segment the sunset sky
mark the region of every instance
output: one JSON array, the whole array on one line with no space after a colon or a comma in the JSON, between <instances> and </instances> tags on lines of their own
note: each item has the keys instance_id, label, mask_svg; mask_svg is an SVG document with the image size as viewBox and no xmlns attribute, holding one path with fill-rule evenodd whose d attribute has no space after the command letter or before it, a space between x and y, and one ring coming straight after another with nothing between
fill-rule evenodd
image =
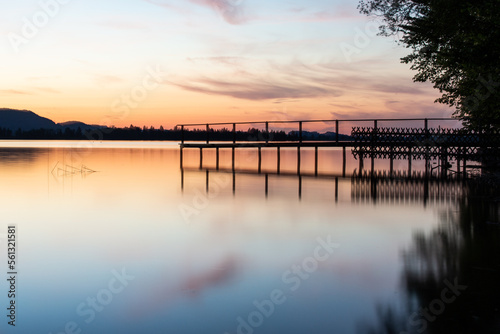
<instances>
[{"instance_id":1,"label":"sunset sky","mask_svg":"<svg viewBox=\"0 0 500 334\"><path fill-rule=\"evenodd\" d=\"M324 0L165 0L17 0L3 3L0 24L1 45L0 108L27 109L58 122L78 120L88 123L120 126L137 125L173 127L176 123L231 121L395 117L448 117L453 113L450 108L432 102L440 95L430 84L412 83L414 73L398 59L409 52L390 38L375 36L377 22L358 13L356 1Z\"/></svg>"}]
</instances>

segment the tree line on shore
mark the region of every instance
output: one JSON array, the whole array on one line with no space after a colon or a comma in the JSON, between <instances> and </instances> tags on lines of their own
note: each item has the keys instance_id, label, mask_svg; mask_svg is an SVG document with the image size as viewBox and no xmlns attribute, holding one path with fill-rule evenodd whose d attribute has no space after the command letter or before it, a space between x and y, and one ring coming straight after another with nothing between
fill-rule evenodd
<instances>
[{"instance_id":1,"label":"tree line on shore","mask_svg":"<svg viewBox=\"0 0 500 334\"><path fill-rule=\"evenodd\" d=\"M230 130L226 128L218 129L210 129L208 135L206 130L196 129L185 129L183 131L178 127L171 129L148 127L139 127L131 125L128 127L121 128L113 127L96 127L92 129L73 128L67 127L63 129L38 129L24 130L20 129L14 130L0 127L0 139L7 140L25 139L30 140L143 140L147 141L156 140L167 140L178 141L182 140L201 141L207 140L207 136L211 141L230 141L234 140L241 141L273 140L280 141L294 141L299 140L299 135L298 131L270 130L267 134L266 131L255 128L250 128L245 131L238 130L234 133ZM313 131L302 131L302 138L305 140L335 140L337 135L333 132L320 133ZM339 139L344 140L351 137L339 134Z\"/></svg>"}]
</instances>

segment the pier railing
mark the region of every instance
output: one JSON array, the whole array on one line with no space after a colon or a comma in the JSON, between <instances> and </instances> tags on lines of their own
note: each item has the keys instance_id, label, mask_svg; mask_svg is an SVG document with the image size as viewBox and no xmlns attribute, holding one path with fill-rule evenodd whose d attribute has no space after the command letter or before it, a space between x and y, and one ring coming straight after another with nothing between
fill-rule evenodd
<instances>
[{"instance_id":1,"label":"pier railing","mask_svg":"<svg viewBox=\"0 0 500 334\"><path fill-rule=\"evenodd\" d=\"M499 149L500 143L500 132L492 130L472 131L463 129L431 128L386 128L358 127L353 129L351 134L353 139L356 143L353 148L353 152L355 156L382 158L394 158L398 159L412 157L416 159L421 159L436 158L445 156L452 160L460 160L466 157L471 160L480 160L485 154L496 155L500 153Z\"/></svg>"},{"instance_id":2,"label":"pier railing","mask_svg":"<svg viewBox=\"0 0 500 334\"><path fill-rule=\"evenodd\" d=\"M270 126L278 124L286 124L291 125L296 128L297 140L294 141L300 143L307 141L312 141L314 140L304 138L304 125L317 123L332 124L334 131L334 136L327 140L322 140L338 143L342 141L350 141L344 136L351 136L347 133L341 133L341 126L344 125L346 130L348 130L361 124L373 124L373 128L378 128L380 122L386 122L397 123L399 122L407 124L411 122L414 127L422 126L423 129L428 129L430 122L446 122L453 121L458 123L459 120L452 118L403 118L399 119L393 118L383 118L379 119L333 119L305 120L284 120L262 121L226 122L203 123L181 124L176 125L176 128L180 128L181 132L181 145L189 140L194 141L193 139L186 139L186 131L190 128L204 128L206 145L211 141L210 135L215 127L228 126L228 130L232 133L232 138L222 140L225 141L232 141L234 145L237 141L237 126L245 125L262 127L263 131L259 137L255 138L248 138L244 141L266 142L273 141L273 138L270 138ZM345 125L348 124L348 129Z\"/></svg>"}]
</instances>

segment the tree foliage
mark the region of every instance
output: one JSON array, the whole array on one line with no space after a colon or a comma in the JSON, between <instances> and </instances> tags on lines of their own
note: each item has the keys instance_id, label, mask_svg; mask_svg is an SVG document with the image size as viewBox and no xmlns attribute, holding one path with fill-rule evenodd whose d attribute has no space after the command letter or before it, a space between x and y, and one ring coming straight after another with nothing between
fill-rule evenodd
<instances>
[{"instance_id":1,"label":"tree foliage","mask_svg":"<svg viewBox=\"0 0 500 334\"><path fill-rule=\"evenodd\" d=\"M396 35L399 43L412 50L410 54L400 59L404 63L411 64L411 69L418 72L412 80L419 82L431 82L443 95L435 101L456 107L455 115L463 121L465 125L471 128L500 128L500 0L361 0L358 7L361 13L381 18L383 23L379 28L382 36Z\"/></svg>"}]
</instances>

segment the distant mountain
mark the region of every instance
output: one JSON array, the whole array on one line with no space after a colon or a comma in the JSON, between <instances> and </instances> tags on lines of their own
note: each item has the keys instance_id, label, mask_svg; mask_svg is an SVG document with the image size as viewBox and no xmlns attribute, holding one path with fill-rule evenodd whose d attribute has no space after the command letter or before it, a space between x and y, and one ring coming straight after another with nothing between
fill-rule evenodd
<instances>
[{"instance_id":1,"label":"distant mountain","mask_svg":"<svg viewBox=\"0 0 500 334\"><path fill-rule=\"evenodd\" d=\"M36 114L31 111L25 110L16 110L12 109L0 108L0 128L4 128L9 129L15 131L20 128L21 130L26 131L43 128L56 130L62 127L51 120L47 118L42 117Z\"/></svg>"},{"instance_id":2,"label":"distant mountain","mask_svg":"<svg viewBox=\"0 0 500 334\"><path fill-rule=\"evenodd\" d=\"M329 131L324 133L320 133L316 131L304 131L306 130L302 131L302 138L305 140L335 140L337 136L335 132L333 132ZM339 136L339 140L350 140L351 136L339 133L338 138ZM289 132L290 135L298 136L300 131L296 131L294 130Z\"/></svg>"},{"instance_id":3,"label":"distant mountain","mask_svg":"<svg viewBox=\"0 0 500 334\"><path fill-rule=\"evenodd\" d=\"M38 115L31 111L27 110L19 110L3 108L0 108L0 128L9 129L13 131L20 129L24 131L36 130L41 129L60 130L64 131L67 127L72 130L77 130L79 127L82 131L96 129L101 127L100 126L94 125L89 125L85 123L77 121L72 121L61 123L56 123L49 119Z\"/></svg>"},{"instance_id":4,"label":"distant mountain","mask_svg":"<svg viewBox=\"0 0 500 334\"><path fill-rule=\"evenodd\" d=\"M96 128L103 128L103 126L95 125L91 125L78 121L67 121L69 122L57 123L64 128L68 128L72 130L76 130L79 128L83 131L88 130L92 130Z\"/></svg>"},{"instance_id":5,"label":"distant mountain","mask_svg":"<svg viewBox=\"0 0 500 334\"><path fill-rule=\"evenodd\" d=\"M339 140L352 140L352 137L349 135L339 133ZM336 137L336 133L334 132L328 131L323 134L331 138L335 138Z\"/></svg>"}]
</instances>

